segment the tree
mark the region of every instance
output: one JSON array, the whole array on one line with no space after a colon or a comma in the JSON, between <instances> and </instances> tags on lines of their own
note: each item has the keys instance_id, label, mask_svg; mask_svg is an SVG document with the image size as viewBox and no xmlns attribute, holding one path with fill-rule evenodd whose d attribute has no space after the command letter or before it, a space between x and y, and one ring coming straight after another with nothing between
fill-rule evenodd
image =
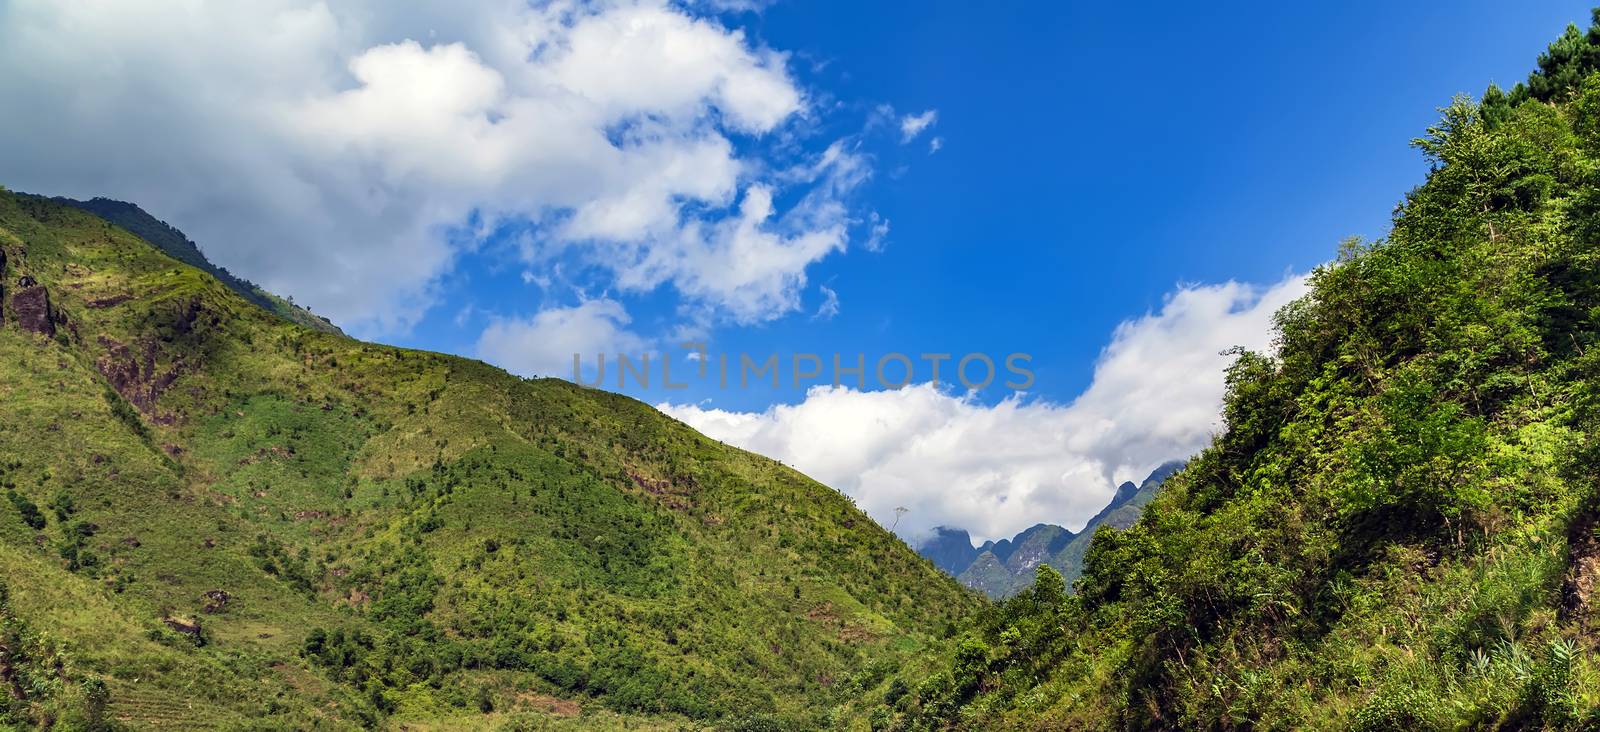
<instances>
[{"instance_id":1,"label":"tree","mask_svg":"<svg viewBox=\"0 0 1600 732\"><path fill-rule=\"evenodd\" d=\"M1059 605L1066 596L1066 588L1064 578L1056 569L1047 564L1041 564L1037 567L1035 580L1032 590L1034 600L1040 605L1046 607L1054 607Z\"/></svg>"},{"instance_id":2,"label":"tree","mask_svg":"<svg viewBox=\"0 0 1600 732\"><path fill-rule=\"evenodd\" d=\"M7 496L20 515L24 523L32 529L39 530L45 528L46 520L37 505L14 491L8 491Z\"/></svg>"}]
</instances>

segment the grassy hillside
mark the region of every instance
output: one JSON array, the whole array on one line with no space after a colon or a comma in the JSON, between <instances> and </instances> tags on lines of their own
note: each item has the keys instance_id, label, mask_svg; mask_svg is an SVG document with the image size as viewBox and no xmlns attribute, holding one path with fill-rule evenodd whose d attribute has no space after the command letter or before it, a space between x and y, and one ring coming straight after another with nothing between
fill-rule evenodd
<instances>
[{"instance_id":1,"label":"grassy hillside","mask_svg":"<svg viewBox=\"0 0 1600 732\"><path fill-rule=\"evenodd\" d=\"M1311 295L1280 312L1274 352L1241 354L1228 375L1225 434L1165 485L1131 528L1097 532L1073 597L1055 573L1043 571L1030 591L987 612L940 665L892 680L860 710L876 727L900 729L1214 728L1408 730L1480 728L1593 729L1600 725L1600 596L1600 157L1600 31L1572 29L1544 55L1528 85L1453 102L1416 145L1434 166L1425 184L1407 194L1385 242L1347 242L1333 262L1315 272Z\"/></svg>"},{"instance_id":2,"label":"grassy hillside","mask_svg":"<svg viewBox=\"0 0 1600 732\"><path fill-rule=\"evenodd\" d=\"M134 204L105 198L95 198L85 201L55 197L57 202L87 211L140 237L169 256L213 276L247 300L290 321L317 330L333 333L342 333L332 322L231 273L227 269L214 265L194 242L174 227L156 218Z\"/></svg>"},{"instance_id":3,"label":"grassy hillside","mask_svg":"<svg viewBox=\"0 0 1600 732\"><path fill-rule=\"evenodd\" d=\"M407 727L411 729L694 726L807 729L828 724L834 706L877 684L907 658L929 648L981 603L874 523L842 496L770 460L722 446L634 400L553 380L523 380L475 361L372 345L290 323L252 304L210 275L174 260L123 229L57 201L0 192L0 425L0 577L10 599L1 615L0 688L0 719L22 724L96 719L137 729Z\"/></svg>"}]
</instances>

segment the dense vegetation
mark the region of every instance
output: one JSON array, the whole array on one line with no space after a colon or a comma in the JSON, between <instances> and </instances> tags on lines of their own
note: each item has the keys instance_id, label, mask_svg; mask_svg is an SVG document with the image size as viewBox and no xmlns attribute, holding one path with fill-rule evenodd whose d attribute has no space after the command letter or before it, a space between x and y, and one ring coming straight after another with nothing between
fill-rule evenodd
<instances>
[{"instance_id":1,"label":"dense vegetation","mask_svg":"<svg viewBox=\"0 0 1600 732\"><path fill-rule=\"evenodd\" d=\"M1031 590L984 612L941 663L888 681L858 710L874 727L899 729L1216 728L1411 730L1474 728L1590 729L1600 725L1600 633L1600 250L1600 17L1587 34L1572 28L1544 55L1527 85L1452 102L1416 145L1434 166L1425 183L1406 196L1386 241L1349 243L1312 277L1312 294L1279 313L1273 353L1240 353L1228 376L1224 434L1167 484L1132 528L1098 531L1071 596L1059 574L1041 570Z\"/></svg>"},{"instance_id":2,"label":"dense vegetation","mask_svg":"<svg viewBox=\"0 0 1600 732\"><path fill-rule=\"evenodd\" d=\"M210 274L176 261L124 229L59 201L0 192L0 509L0 577L8 591L0 612L0 726L301 729L407 725L412 728L674 728L707 724L760 730L826 727L838 706L893 672L902 660L936 645L981 603L832 491L766 458L728 448L636 401L554 380L524 380L466 359L372 345L289 322L256 306Z\"/></svg>"}]
</instances>

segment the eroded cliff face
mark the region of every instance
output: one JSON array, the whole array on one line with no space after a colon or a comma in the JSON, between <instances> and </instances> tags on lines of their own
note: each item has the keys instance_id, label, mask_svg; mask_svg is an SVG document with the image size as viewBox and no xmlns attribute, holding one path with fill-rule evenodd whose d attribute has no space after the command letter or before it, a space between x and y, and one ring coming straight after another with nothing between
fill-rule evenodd
<instances>
[{"instance_id":1,"label":"eroded cliff face","mask_svg":"<svg viewBox=\"0 0 1600 732\"><path fill-rule=\"evenodd\" d=\"M116 392L145 414L156 416L156 405L159 398L177 379L184 372L185 364L182 358L174 359L166 356L154 338L142 338L131 346L102 335L97 341L106 351L96 360L96 367ZM156 420L166 423L172 421L169 415Z\"/></svg>"}]
</instances>

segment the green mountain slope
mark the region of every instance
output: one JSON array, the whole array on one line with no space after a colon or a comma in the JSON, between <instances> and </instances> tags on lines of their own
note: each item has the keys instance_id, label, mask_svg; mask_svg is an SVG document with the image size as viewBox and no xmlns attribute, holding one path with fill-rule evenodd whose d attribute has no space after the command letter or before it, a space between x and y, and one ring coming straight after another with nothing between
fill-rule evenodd
<instances>
[{"instance_id":1,"label":"green mountain slope","mask_svg":"<svg viewBox=\"0 0 1600 732\"><path fill-rule=\"evenodd\" d=\"M833 705L879 683L904 660L930 647L981 603L832 491L770 460L725 447L633 400L555 380L523 380L475 361L367 344L286 321L261 309L210 275L172 259L118 226L48 198L0 193L0 485L0 579L10 599L0 614L0 688L0 718L28 725L51 719L103 720L135 729L245 728L295 729L404 724L412 728L753 726L802 729L826 725Z\"/></svg>"},{"instance_id":2,"label":"green mountain slope","mask_svg":"<svg viewBox=\"0 0 1600 732\"><path fill-rule=\"evenodd\" d=\"M1272 354L1241 354L1229 373L1225 434L1166 484L1131 528L1097 531L1072 597L1058 574L1042 570L1033 588L981 617L941 665L909 672L861 713L879 727L901 729L1593 729L1600 725L1600 596L1600 139L1600 20L1594 30L1571 30L1544 55L1528 85L1453 103L1417 145L1434 165L1426 183L1406 195L1386 242L1346 244L1335 261L1315 272L1311 294L1278 314L1278 345Z\"/></svg>"},{"instance_id":3,"label":"green mountain slope","mask_svg":"<svg viewBox=\"0 0 1600 732\"><path fill-rule=\"evenodd\" d=\"M1011 594L1016 576L994 552L985 550L979 553L972 563L956 577L961 584L980 592L991 598L1003 597Z\"/></svg>"},{"instance_id":4,"label":"green mountain slope","mask_svg":"<svg viewBox=\"0 0 1600 732\"><path fill-rule=\"evenodd\" d=\"M226 269L214 265L194 242L174 227L156 218L134 204L105 198L95 198L85 201L57 197L54 201L87 211L128 231L152 244L168 256L211 275L249 301L290 321L324 332L341 333L330 321L261 288L253 283L235 276Z\"/></svg>"}]
</instances>

